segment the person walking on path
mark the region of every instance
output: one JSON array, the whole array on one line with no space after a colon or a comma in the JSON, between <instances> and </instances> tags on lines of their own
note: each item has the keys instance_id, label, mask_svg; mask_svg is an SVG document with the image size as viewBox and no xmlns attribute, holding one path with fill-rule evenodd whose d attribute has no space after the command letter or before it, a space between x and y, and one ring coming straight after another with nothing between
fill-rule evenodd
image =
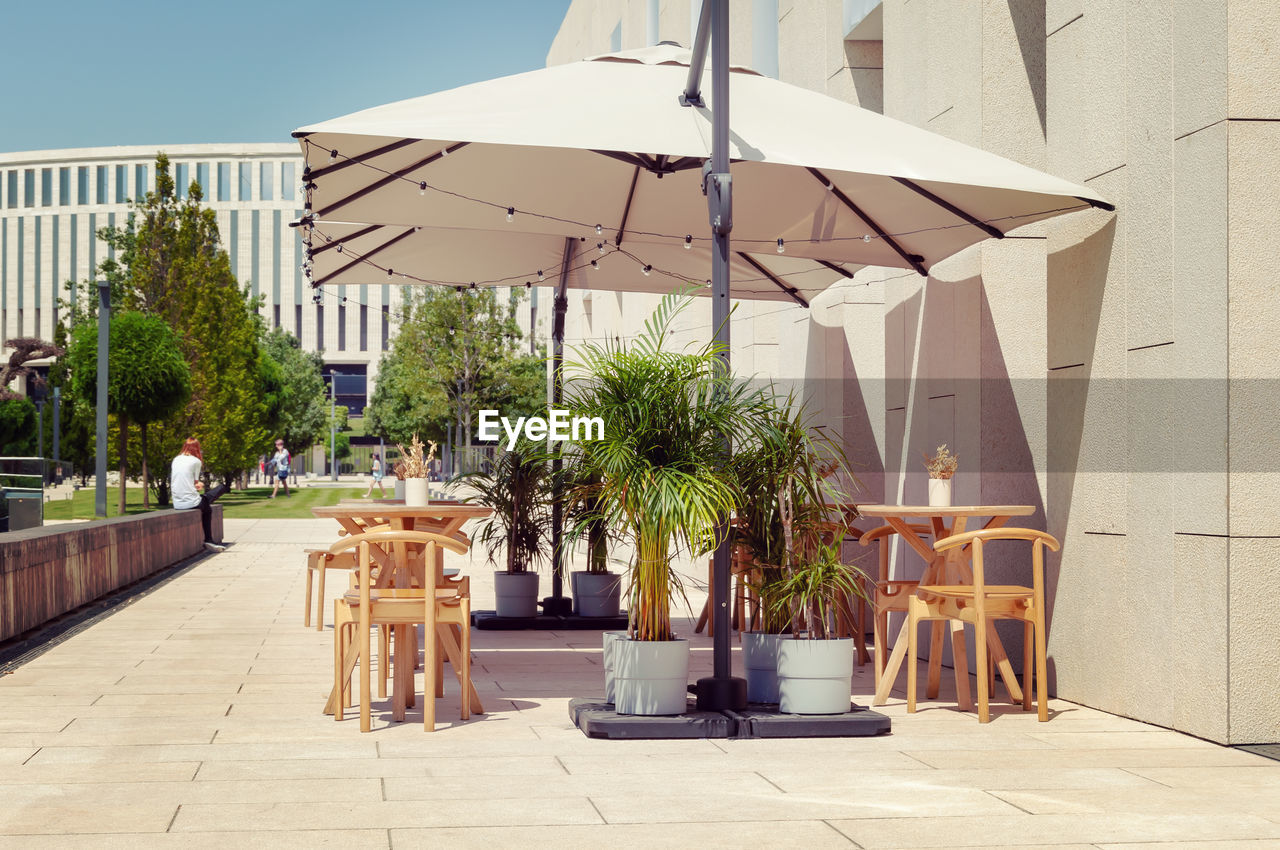
<instances>
[{"instance_id":1,"label":"person walking on path","mask_svg":"<svg viewBox=\"0 0 1280 850\"><path fill-rule=\"evenodd\" d=\"M212 488L208 494L202 493L203 483L200 479L203 462L201 446L197 439L191 437L185 441L180 454L172 460L170 477L173 507L179 510L200 509L205 548L215 552L223 551L226 547L213 540L211 528L211 504L225 492L225 486L220 484Z\"/></svg>"},{"instance_id":2,"label":"person walking on path","mask_svg":"<svg viewBox=\"0 0 1280 850\"><path fill-rule=\"evenodd\" d=\"M375 485L379 490L381 499L386 497L383 481L384 473L381 460L377 452L372 454L371 475L371 480L368 488L363 498L369 498Z\"/></svg>"},{"instance_id":3,"label":"person walking on path","mask_svg":"<svg viewBox=\"0 0 1280 850\"><path fill-rule=\"evenodd\" d=\"M285 447L282 439L277 439L275 443L276 451L272 458L276 479L271 498L275 498L282 483L284 487L285 497L290 495L288 483L289 467L291 459L291 455Z\"/></svg>"}]
</instances>

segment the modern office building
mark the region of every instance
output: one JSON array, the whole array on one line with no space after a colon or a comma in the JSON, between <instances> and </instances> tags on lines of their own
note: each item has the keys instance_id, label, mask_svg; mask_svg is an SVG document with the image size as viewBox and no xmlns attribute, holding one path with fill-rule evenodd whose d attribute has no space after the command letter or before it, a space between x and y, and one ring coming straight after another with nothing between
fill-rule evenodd
<instances>
[{"instance_id":1,"label":"modern office building","mask_svg":"<svg viewBox=\"0 0 1280 850\"><path fill-rule=\"evenodd\" d=\"M1034 506L1029 522L1064 541L1048 569L1050 685L1063 698L1225 743L1280 741L1280 604L1272 590L1280 558L1280 516L1273 499L1280 450L1280 348L1277 165L1280 161L1279 5L1272 0L1210 0L1194 3L1129 3L1116 0L1015 0L982 3L899 0L731 0L731 61L1089 186L1117 205L1025 226L936 264L927 279L910 272L868 269L828 290L811 308L742 302L733 322L733 357L741 373L802 381L825 420L843 433L870 502L922 504L927 483L920 454L946 442L960 456L954 503ZM547 58L550 65L669 40L689 46L700 3L688 0L573 0ZM647 311L647 296L571 293L568 337L626 337ZM1027 582L1026 565L1015 559L987 569L989 581ZM919 575L920 559L897 552L895 577Z\"/></svg>"},{"instance_id":2,"label":"modern office building","mask_svg":"<svg viewBox=\"0 0 1280 850\"><path fill-rule=\"evenodd\" d=\"M205 204L216 211L222 240L237 279L262 299L261 312L269 327L280 327L297 336L305 349L323 353L327 373L343 376L338 383L339 400L358 412L371 392L379 357L388 344L399 289L381 284L357 285L326 289L317 305L300 269L303 259L300 235L289 223L301 214L301 158L295 143L109 147L0 153L0 333L3 337L36 336L51 340L66 281L82 285L112 250L95 235L100 228L124 224L130 211L129 201L155 189L155 158L158 151L167 153L179 196L185 196L192 181L201 185Z\"/></svg>"}]
</instances>

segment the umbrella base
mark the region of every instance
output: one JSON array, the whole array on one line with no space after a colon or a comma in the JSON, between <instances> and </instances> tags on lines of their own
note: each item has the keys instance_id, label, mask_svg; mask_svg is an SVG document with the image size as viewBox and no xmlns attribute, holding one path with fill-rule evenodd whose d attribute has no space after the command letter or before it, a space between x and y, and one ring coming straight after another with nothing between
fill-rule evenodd
<instances>
[{"instance_id":1,"label":"umbrella base","mask_svg":"<svg viewBox=\"0 0 1280 850\"><path fill-rule=\"evenodd\" d=\"M569 701L569 714L572 721L587 737L617 740L634 739L763 738L868 737L889 733L891 726L890 717L853 704L848 714L818 716L781 714L775 706L752 704L742 711L701 712L691 700L684 715L655 717L615 714L613 706L598 698L574 698Z\"/></svg>"},{"instance_id":2,"label":"umbrella base","mask_svg":"<svg viewBox=\"0 0 1280 850\"><path fill-rule=\"evenodd\" d=\"M699 679L693 690L697 697L697 708L701 711L737 711L747 708L747 689L745 679L736 677L721 678L712 676Z\"/></svg>"},{"instance_id":3,"label":"umbrella base","mask_svg":"<svg viewBox=\"0 0 1280 850\"><path fill-rule=\"evenodd\" d=\"M615 617L554 616L543 614L531 617L500 617L492 610L478 610L472 612L472 625L478 630L618 630L627 628L628 619L625 613Z\"/></svg>"}]
</instances>

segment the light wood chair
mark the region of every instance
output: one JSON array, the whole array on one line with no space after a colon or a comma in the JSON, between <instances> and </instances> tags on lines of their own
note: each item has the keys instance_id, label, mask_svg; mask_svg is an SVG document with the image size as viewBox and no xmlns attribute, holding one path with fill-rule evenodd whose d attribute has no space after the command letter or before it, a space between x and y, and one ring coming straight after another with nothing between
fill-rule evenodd
<instances>
[{"instance_id":1,"label":"light wood chair","mask_svg":"<svg viewBox=\"0 0 1280 850\"><path fill-rule=\"evenodd\" d=\"M1061 545L1052 535L1033 529L1004 527L986 529L949 536L935 542L934 549L940 553L956 547L972 546L973 585L920 585L908 600L908 652L907 711L916 711L917 648L917 624L924 620L958 620L975 625L976 649L975 655L979 722L989 723L990 669L987 640L989 620L1014 619L1024 622L1023 709L1030 711L1033 655L1035 664L1036 701L1040 723L1047 721L1047 678L1044 583L1044 548L1057 552ZM984 571L984 544L995 541L1032 541L1032 586L1006 585L987 585Z\"/></svg>"},{"instance_id":2,"label":"light wood chair","mask_svg":"<svg viewBox=\"0 0 1280 850\"><path fill-rule=\"evenodd\" d=\"M461 648L454 669L461 687L461 717L468 720L471 706L469 578L436 578L437 553L446 550L465 555L467 546L455 538L429 532L380 530L350 536L332 545L329 551L336 555L354 548L358 553L357 587L335 602L335 672L333 704L335 719L342 720L342 709L348 702L350 676L358 660L360 668L360 731L371 729L370 657L371 653L370 627L387 625L394 628L395 652L393 671L393 719L403 720L413 686L413 673L417 659L416 625L424 624L424 726L428 732L435 728L435 696L440 693L438 654L438 629L458 628ZM402 587L374 586L371 563L370 546L391 552L394 562L381 586L399 582ZM406 578L417 566L426 587L409 587ZM354 637L355 651L349 645Z\"/></svg>"},{"instance_id":3,"label":"light wood chair","mask_svg":"<svg viewBox=\"0 0 1280 850\"><path fill-rule=\"evenodd\" d=\"M757 576L757 569L744 546L734 544L732 551L730 574L731 590L733 597L731 619L731 629L738 630L740 642L742 632L755 628L761 618L758 599L752 588ZM695 626L695 633L701 633L705 626L709 637L714 637L714 619L710 616L713 599L714 571L714 559L708 559L708 595Z\"/></svg>"},{"instance_id":4,"label":"light wood chair","mask_svg":"<svg viewBox=\"0 0 1280 850\"><path fill-rule=\"evenodd\" d=\"M907 613L908 599L918 586L918 580L889 580L889 555L893 542L892 537L899 532L891 526L885 525L870 530L859 538L860 545L869 546L873 543L878 543L878 567L874 592L871 596L873 627L874 680L877 690L885 670L888 650L888 620L890 612ZM908 527L916 534L923 536L932 533L931 525L913 524Z\"/></svg>"}]
</instances>

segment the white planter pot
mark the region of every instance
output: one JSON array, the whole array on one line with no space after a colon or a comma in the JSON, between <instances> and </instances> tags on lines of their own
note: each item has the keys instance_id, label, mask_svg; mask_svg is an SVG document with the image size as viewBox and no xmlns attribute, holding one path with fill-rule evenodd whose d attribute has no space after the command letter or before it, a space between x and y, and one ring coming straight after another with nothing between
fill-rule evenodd
<instances>
[{"instance_id":1,"label":"white planter pot","mask_svg":"<svg viewBox=\"0 0 1280 850\"><path fill-rule=\"evenodd\" d=\"M928 506L933 507L950 507L952 503L952 479L943 479L929 478L928 483Z\"/></svg>"},{"instance_id":2,"label":"white planter pot","mask_svg":"<svg viewBox=\"0 0 1280 850\"><path fill-rule=\"evenodd\" d=\"M760 632L744 632L742 636L742 654L747 690L748 703L771 703L775 704L779 702L779 691L777 671L778 644L781 639L789 636Z\"/></svg>"},{"instance_id":3,"label":"white planter pot","mask_svg":"<svg viewBox=\"0 0 1280 850\"><path fill-rule=\"evenodd\" d=\"M412 506L423 507L429 505L428 482L427 478L409 478L404 480L404 498L406 506Z\"/></svg>"},{"instance_id":4,"label":"white planter pot","mask_svg":"<svg viewBox=\"0 0 1280 850\"><path fill-rule=\"evenodd\" d=\"M689 657L689 644L687 640L657 641L641 641L617 637L613 643L615 713L622 714L655 716L683 714L686 710Z\"/></svg>"},{"instance_id":5,"label":"white planter pot","mask_svg":"<svg viewBox=\"0 0 1280 850\"><path fill-rule=\"evenodd\" d=\"M397 478L394 481L394 498L401 500L405 499L405 480Z\"/></svg>"},{"instance_id":6,"label":"white planter pot","mask_svg":"<svg viewBox=\"0 0 1280 850\"><path fill-rule=\"evenodd\" d=\"M585 571L574 571L571 575L575 614L585 617L612 617L618 615L620 606L621 575L611 573L593 573Z\"/></svg>"},{"instance_id":7,"label":"white planter pot","mask_svg":"<svg viewBox=\"0 0 1280 850\"><path fill-rule=\"evenodd\" d=\"M779 709L782 713L801 714L843 714L850 710L851 686L853 667L854 640L850 638L827 640L810 640L784 637L778 644Z\"/></svg>"},{"instance_id":8,"label":"white planter pot","mask_svg":"<svg viewBox=\"0 0 1280 850\"><path fill-rule=\"evenodd\" d=\"M603 665L605 677L605 702L613 705L615 698L615 682L614 669L615 661L613 647L614 642L618 639L625 639L629 636L627 630L607 631L602 632L603 646Z\"/></svg>"},{"instance_id":9,"label":"white planter pot","mask_svg":"<svg viewBox=\"0 0 1280 850\"><path fill-rule=\"evenodd\" d=\"M496 571L494 576L496 603L496 615L500 617L535 617L537 613L538 574L533 572L511 573L504 571Z\"/></svg>"}]
</instances>

